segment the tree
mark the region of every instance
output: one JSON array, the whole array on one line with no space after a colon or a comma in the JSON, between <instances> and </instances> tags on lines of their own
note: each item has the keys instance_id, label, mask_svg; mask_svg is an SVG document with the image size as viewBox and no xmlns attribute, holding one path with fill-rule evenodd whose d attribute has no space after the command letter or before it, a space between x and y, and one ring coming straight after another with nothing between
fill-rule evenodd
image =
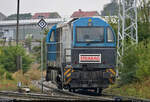
<instances>
[{"instance_id":1,"label":"tree","mask_svg":"<svg viewBox=\"0 0 150 102\"><path fill-rule=\"evenodd\" d=\"M117 1L118 0L112 0L111 3L106 4L101 12L101 16L113 16L118 15L118 11L119 7Z\"/></svg>"},{"instance_id":2,"label":"tree","mask_svg":"<svg viewBox=\"0 0 150 102\"><path fill-rule=\"evenodd\" d=\"M30 67L30 65L33 61L33 59L26 53L24 48L20 46L9 46L7 47L0 47L1 52L0 55L1 56L0 59L0 66L3 66L4 69L9 72L15 72L19 69L16 68L17 59L16 61L17 57L18 56L22 56L22 68L25 73Z\"/></svg>"},{"instance_id":3,"label":"tree","mask_svg":"<svg viewBox=\"0 0 150 102\"><path fill-rule=\"evenodd\" d=\"M140 5L138 9L138 29L139 41L141 41L145 40L145 43L147 43L147 40L146 39L150 38L150 1L146 0L141 0Z\"/></svg>"}]
</instances>

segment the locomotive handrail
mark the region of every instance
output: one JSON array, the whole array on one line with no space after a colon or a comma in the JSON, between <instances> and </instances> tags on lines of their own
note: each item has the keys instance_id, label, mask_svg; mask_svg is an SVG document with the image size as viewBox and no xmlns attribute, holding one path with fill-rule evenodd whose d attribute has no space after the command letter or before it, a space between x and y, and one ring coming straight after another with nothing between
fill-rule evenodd
<instances>
[{"instance_id":1,"label":"locomotive handrail","mask_svg":"<svg viewBox=\"0 0 150 102\"><path fill-rule=\"evenodd\" d=\"M60 51L52 51L54 52L50 51L47 53L60 53Z\"/></svg>"},{"instance_id":2,"label":"locomotive handrail","mask_svg":"<svg viewBox=\"0 0 150 102\"><path fill-rule=\"evenodd\" d=\"M103 47L99 48L89 48L92 49L108 49L112 48L116 49L116 47L111 47L107 48L109 47L104 48L106 47ZM69 50L76 49L90 49L85 47L83 48L65 48Z\"/></svg>"},{"instance_id":3,"label":"locomotive handrail","mask_svg":"<svg viewBox=\"0 0 150 102\"><path fill-rule=\"evenodd\" d=\"M61 44L63 42L50 42L48 43L47 44L47 45L56 44L60 43Z\"/></svg>"}]
</instances>

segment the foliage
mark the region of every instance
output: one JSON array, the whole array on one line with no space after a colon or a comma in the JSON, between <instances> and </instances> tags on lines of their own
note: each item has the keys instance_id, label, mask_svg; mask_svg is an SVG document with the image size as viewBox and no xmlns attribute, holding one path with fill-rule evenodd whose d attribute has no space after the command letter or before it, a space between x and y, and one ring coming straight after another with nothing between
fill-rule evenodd
<instances>
[{"instance_id":1,"label":"foliage","mask_svg":"<svg viewBox=\"0 0 150 102\"><path fill-rule=\"evenodd\" d=\"M150 1L148 0L141 0L140 3L140 5L138 9L138 19L142 20L142 22L149 22L150 18L149 19L150 11Z\"/></svg>"},{"instance_id":2,"label":"foliage","mask_svg":"<svg viewBox=\"0 0 150 102\"><path fill-rule=\"evenodd\" d=\"M20 70L14 73L13 72L13 77L16 82L21 81L23 87L24 86L28 86L31 90L32 92L35 91L36 92L41 90L35 86L33 86L37 84L34 84L38 81L36 80L40 80L41 76L41 73L39 69L38 68L39 64L32 64L31 66L33 67L26 72L27 73L22 74L22 71Z\"/></svg>"},{"instance_id":3,"label":"foliage","mask_svg":"<svg viewBox=\"0 0 150 102\"><path fill-rule=\"evenodd\" d=\"M150 78L146 79L143 79L143 80L142 84L141 82L137 82L130 84L120 86L122 87L118 87L118 85L114 84L116 85L111 86L107 89L104 90L106 93L113 94L121 96L131 96L139 98L145 98L150 99L150 91L149 93L150 87L149 88L150 82Z\"/></svg>"},{"instance_id":4,"label":"foliage","mask_svg":"<svg viewBox=\"0 0 150 102\"><path fill-rule=\"evenodd\" d=\"M117 1L116 0L112 0L111 3L106 4L103 9L103 11L101 11L101 15L104 16L111 16L118 15L118 11L119 7Z\"/></svg>"},{"instance_id":5,"label":"foliage","mask_svg":"<svg viewBox=\"0 0 150 102\"><path fill-rule=\"evenodd\" d=\"M121 71L121 76L120 74L121 79L121 83L124 84L132 83L133 82L138 81L142 81L144 77L145 78L149 78L150 76L150 54L149 56L150 50L150 43L149 41L147 46L145 46L144 42L140 42L138 46L135 46L135 47L128 50L123 57L122 61L124 64L120 71Z\"/></svg>"},{"instance_id":6,"label":"foliage","mask_svg":"<svg viewBox=\"0 0 150 102\"><path fill-rule=\"evenodd\" d=\"M12 80L12 75L7 71L6 71L2 65L0 65L0 79L7 79Z\"/></svg>"},{"instance_id":7,"label":"foliage","mask_svg":"<svg viewBox=\"0 0 150 102\"><path fill-rule=\"evenodd\" d=\"M150 35L150 17L149 19L150 11L150 1L146 2L146 0L141 0L140 6L138 8L138 30L139 42L138 46L132 47L132 49L128 49L127 54L126 52L122 60L122 61L124 64L123 68L121 70L121 83L124 84L131 83L138 80L141 81L144 79L142 78L149 78L150 76L150 55L147 53L150 53L150 41L149 43Z\"/></svg>"},{"instance_id":8,"label":"foliage","mask_svg":"<svg viewBox=\"0 0 150 102\"><path fill-rule=\"evenodd\" d=\"M136 72L136 77L140 80L142 81L145 77L146 78L150 77L150 62L149 64L150 60L150 42L148 42L148 45L146 47L142 45L144 45L142 42L139 46L139 50L138 48L139 52L138 56L139 55L138 57L139 61L137 64L138 68Z\"/></svg>"},{"instance_id":9,"label":"foliage","mask_svg":"<svg viewBox=\"0 0 150 102\"><path fill-rule=\"evenodd\" d=\"M144 41L144 39L146 44L147 42L146 38L147 39L150 38L150 23L138 22L138 33L139 41Z\"/></svg>"},{"instance_id":10,"label":"foliage","mask_svg":"<svg viewBox=\"0 0 150 102\"><path fill-rule=\"evenodd\" d=\"M41 90L41 89L31 84L30 83L29 87L32 92L40 92Z\"/></svg>"},{"instance_id":11,"label":"foliage","mask_svg":"<svg viewBox=\"0 0 150 102\"><path fill-rule=\"evenodd\" d=\"M49 29L45 28L44 31L44 35L47 35L49 31Z\"/></svg>"},{"instance_id":12,"label":"foliage","mask_svg":"<svg viewBox=\"0 0 150 102\"><path fill-rule=\"evenodd\" d=\"M22 86L27 86L31 89L32 93L34 90L34 92L38 92L41 90L35 86L33 85L36 85L32 83L36 83L36 80L38 80L42 77L40 75L41 73L37 68L38 65L34 64L32 65L33 67L33 69L31 69L24 74L23 75L21 70L20 70L12 74L11 75L13 79L12 81L12 79L8 79L7 77L7 79L3 77L3 78L0 77L0 91L3 90L13 91L17 91L17 82L20 82L21 80ZM1 75L1 66L0 69L0 76L3 76L5 75ZM2 72L6 73L6 70L2 69L5 70Z\"/></svg>"},{"instance_id":13,"label":"foliage","mask_svg":"<svg viewBox=\"0 0 150 102\"><path fill-rule=\"evenodd\" d=\"M1 81L0 79L0 92L1 90L4 91L4 90L7 91L16 91L17 89L17 81L13 80L2 79Z\"/></svg>"},{"instance_id":14,"label":"foliage","mask_svg":"<svg viewBox=\"0 0 150 102\"><path fill-rule=\"evenodd\" d=\"M16 79L17 82L21 81L22 85L29 85L31 82L32 81L23 74L22 75L22 71L20 70L16 71L18 72L13 73L13 75L12 75L15 81Z\"/></svg>"},{"instance_id":15,"label":"foliage","mask_svg":"<svg viewBox=\"0 0 150 102\"><path fill-rule=\"evenodd\" d=\"M149 18L150 12L150 1L146 2L146 0L141 0L140 5L138 9L138 29L139 41L142 41L148 39L146 38L150 38L150 16Z\"/></svg>"},{"instance_id":16,"label":"foliage","mask_svg":"<svg viewBox=\"0 0 150 102\"><path fill-rule=\"evenodd\" d=\"M2 76L5 72L6 71L2 65L0 65L0 76Z\"/></svg>"},{"instance_id":17,"label":"foliage","mask_svg":"<svg viewBox=\"0 0 150 102\"><path fill-rule=\"evenodd\" d=\"M31 80L40 80L41 76L41 71L37 68L31 68L26 74L25 72L25 76ZM34 73L33 74L33 72L34 72Z\"/></svg>"},{"instance_id":18,"label":"foliage","mask_svg":"<svg viewBox=\"0 0 150 102\"><path fill-rule=\"evenodd\" d=\"M137 53L138 55L136 48L136 47L132 49L130 49L128 50L123 57L122 62L123 62L123 66L124 67L120 68L121 76L120 74L121 80L121 84L125 84L132 83L132 82L137 80L136 75L135 77L137 68L136 63L138 63Z\"/></svg>"},{"instance_id":19,"label":"foliage","mask_svg":"<svg viewBox=\"0 0 150 102\"><path fill-rule=\"evenodd\" d=\"M25 72L31 67L29 67L32 62L33 61L29 55L27 55L24 48L20 46L11 46L7 47L2 47L1 50L0 65L4 65L2 66L4 67L6 71L11 72L15 72L19 69L16 68L17 59L16 61L17 57L18 56L22 56L22 67L24 72Z\"/></svg>"}]
</instances>

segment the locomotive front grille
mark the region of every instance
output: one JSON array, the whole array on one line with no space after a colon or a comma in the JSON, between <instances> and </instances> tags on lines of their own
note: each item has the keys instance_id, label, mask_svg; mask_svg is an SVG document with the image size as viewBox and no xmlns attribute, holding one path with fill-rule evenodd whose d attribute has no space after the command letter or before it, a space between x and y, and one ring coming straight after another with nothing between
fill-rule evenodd
<instances>
[{"instance_id":1,"label":"locomotive front grille","mask_svg":"<svg viewBox=\"0 0 150 102\"><path fill-rule=\"evenodd\" d=\"M109 80L104 78L103 77L103 72L105 71L100 70L102 71L76 71L71 74L71 79L72 79L70 83L69 82L70 87L75 88L82 88L80 87L85 88L103 87L103 88L108 87Z\"/></svg>"},{"instance_id":2,"label":"locomotive front grille","mask_svg":"<svg viewBox=\"0 0 150 102\"><path fill-rule=\"evenodd\" d=\"M101 80L101 79L103 76L103 71L91 71L93 72L89 71L75 71L77 72L73 72L71 76L72 79L85 80L89 81L87 80L94 80L92 81L97 80Z\"/></svg>"}]
</instances>

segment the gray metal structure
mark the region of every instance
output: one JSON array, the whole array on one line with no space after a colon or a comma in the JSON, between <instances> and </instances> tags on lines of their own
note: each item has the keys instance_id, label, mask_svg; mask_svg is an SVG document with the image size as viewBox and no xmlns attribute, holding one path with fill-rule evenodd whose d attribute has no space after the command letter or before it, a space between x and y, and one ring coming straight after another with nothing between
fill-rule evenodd
<instances>
[{"instance_id":1,"label":"gray metal structure","mask_svg":"<svg viewBox=\"0 0 150 102\"><path fill-rule=\"evenodd\" d=\"M121 60L122 57L127 49L133 46L133 45L138 43L138 34L137 30L138 32L137 25L137 0L118 0L119 6L119 12L118 19L119 17L118 24L118 37L117 50L118 58L117 56L117 61L118 65L122 65Z\"/></svg>"}]
</instances>

